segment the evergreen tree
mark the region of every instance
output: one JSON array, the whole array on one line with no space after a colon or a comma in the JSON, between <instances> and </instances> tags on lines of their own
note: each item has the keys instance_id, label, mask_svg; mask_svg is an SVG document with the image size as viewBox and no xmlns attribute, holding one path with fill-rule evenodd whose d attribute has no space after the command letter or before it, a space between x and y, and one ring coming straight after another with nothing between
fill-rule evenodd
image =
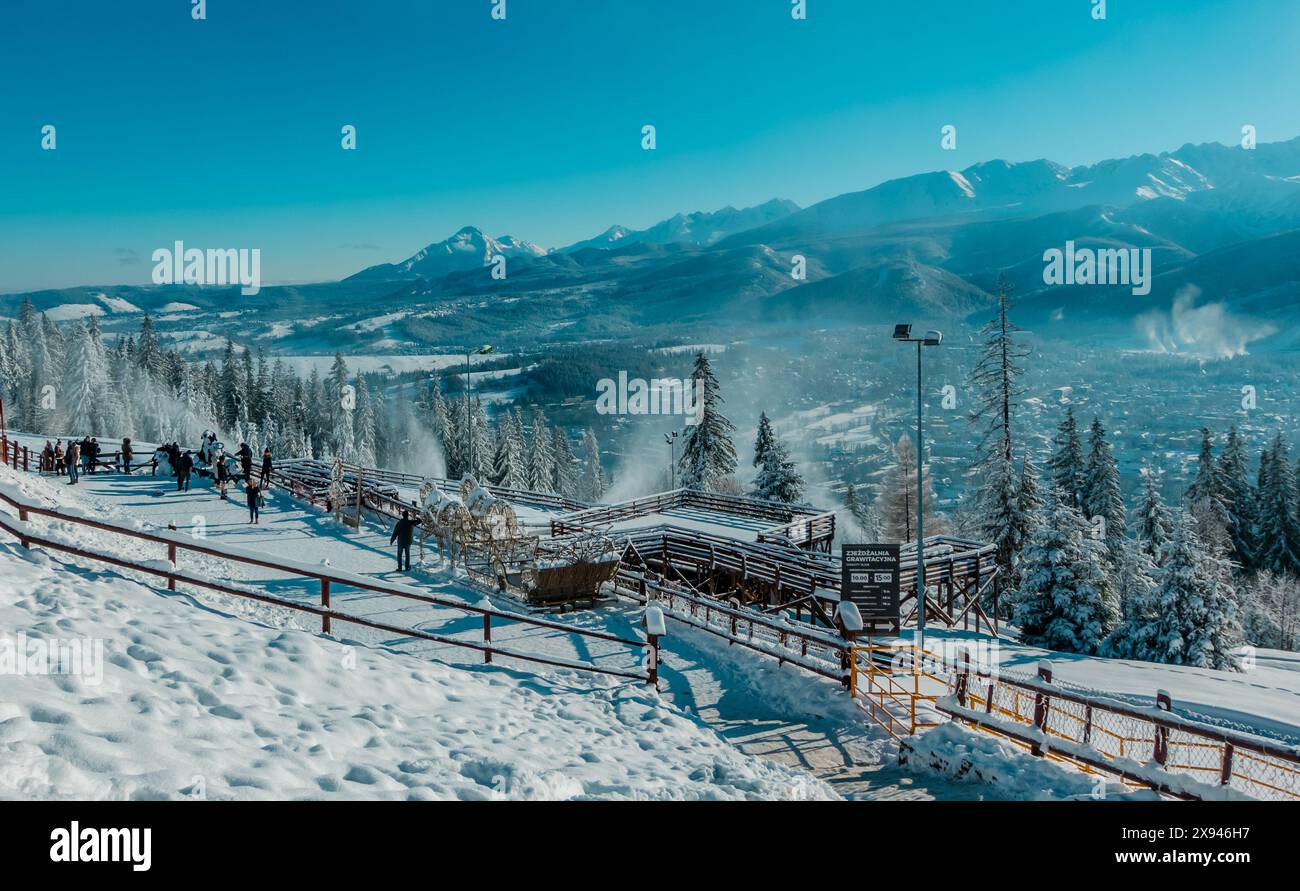
<instances>
[{"instance_id":1,"label":"evergreen tree","mask_svg":"<svg viewBox=\"0 0 1300 891\"><path fill-rule=\"evenodd\" d=\"M1201 501L1218 502L1222 491L1213 454L1213 434L1207 427L1201 429L1202 437L1197 463L1197 471L1185 495L1186 502L1190 505Z\"/></svg>"},{"instance_id":2,"label":"evergreen tree","mask_svg":"<svg viewBox=\"0 0 1300 891\"><path fill-rule=\"evenodd\" d=\"M1070 504L1079 510L1083 509L1082 496L1085 478L1085 466L1077 423L1072 406L1067 406L1067 412L1053 440L1053 452L1047 465L1053 486L1065 494Z\"/></svg>"},{"instance_id":3,"label":"evergreen tree","mask_svg":"<svg viewBox=\"0 0 1300 891\"><path fill-rule=\"evenodd\" d=\"M93 341L84 323L78 320L74 327L62 385L62 396L67 428L70 434L89 434L102 435L108 432L99 426L103 419L101 407L104 396L104 384L107 378L107 370L103 357L98 355Z\"/></svg>"},{"instance_id":4,"label":"evergreen tree","mask_svg":"<svg viewBox=\"0 0 1300 891\"><path fill-rule=\"evenodd\" d=\"M1125 538L1115 561L1116 571L1114 575L1121 611L1121 623L1107 638L1099 654L1110 658L1143 659L1152 649L1158 616L1156 564L1144 543Z\"/></svg>"},{"instance_id":5,"label":"evergreen tree","mask_svg":"<svg viewBox=\"0 0 1300 891\"><path fill-rule=\"evenodd\" d=\"M1300 522L1297 518L1296 503L1297 498L1296 477L1290 462L1286 443L1279 431L1271 447L1261 459L1259 501L1259 567L1277 574L1300 575Z\"/></svg>"},{"instance_id":6,"label":"evergreen tree","mask_svg":"<svg viewBox=\"0 0 1300 891\"><path fill-rule=\"evenodd\" d=\"M698 422L688 428L679 465L682 487L717 492L734 474L737 463L735 448L730 436L736 428L719 410L724 401L719 392L719 385L705 353L699 352L696 357L691 380L703 389L702 406L698 406Z\"/></svg>"},{"instance_id":7,"label":"evergreen tree","mask_svg":"<svg viewBox=\"0 0 1300 891\"><path fill-rule=\"evenodd\" d=\"M553 492L555 469L554 439L543 411L539 408L534 411L533 423L529 442L528 463L528 489L539 492Z\"/></svg>"},{"instance_id":8,"label":"evergreen tree","mask_svg":"<svg viewBox=\"0 0 1300 891\"><path fill-rule=\"evenodd\" d=\"M330 453L346 462L356 462L355 429L353 416L356 406L356 391L349 383L349 369L341 354L336 352L326 386L327 403L325 409L328 420L327 434Z\"/></svg>"},{"instance_id":9,"label":"evergreen tree","mask_svg":"<svg viewBox=\"0 0 1300 891\"><path fill-rule=\"evenodd\" d=\"M977 450L973 471L977 488L972 506L977 536L996 545L995 559L1003 578L1010 578L1018 551L1026 536L1028 519L1021 511L1018 475L1014 466L1015 442L1013 436L1014 412L1023 394L1019 381L1024 372L1021 363L1029 352L1017 339L1021 329L1010 321L1011 287L1001 273L997 282L998 303L995 316L982 328L983 347L980 358L968 378L975 403L969 418L980 432L981 440Z\"/></svg>"},{"instance_id":10,"label":"evergreen tree","mask_svg":"<svg viewBox=\"0 0 1300 891\"><path fill-rule=\"evenodd\" d=\"M1023 580L1015 596L1014 620L1020 627L1022 641L1028 644L1066 652L1093 654L1099 650L1108 632L1118 622L1118 605L1104 566L1106 558L1103 545L1091 538L1089 525L1063 492L1053 490L1044 506L1042 516L1021 554L1020 574Z\"/></svg>"},{"instance_id":11,"label":"evergreen tree","mask_svg":"<svg viewBox=\"0 0 1300 891\"><path fill-rule=\"evenodd\" d=\"M1094 418L1090 428L1089 454L1084 476L1084 487L1082 491L1082 508L1086 517L1091 520L1101 516L1105 525L1105 544L1110 554L1117 554L1126 535L1127 523L1125 507L1120 485L1118 466L1104 428L1099 419Z\"/></svg>"},{"instance_id":12,"label":"evergreen tree","mask_svg":"<svg viewBox=\"0 0 1300 891\"><path fill-rule=\"evenodd\" d=\"M1180 511L1175 516L1172 537L1164 552L1156 601L1156 622L1149 649L1142 657L1151 661L1223 669L1235 669L1239 667L1232 650L1237 631L1233 597L1223 583L1230 575L1215 556L1205 551L1188 514Z\"/></svg>"},{"instance_id":13,"label":"evergreen tree","mask_svg":"<svg viewBox=\"0 0 1300 891\"><path fill-rule=\"evenodd\" d=\"M492 434L492 429L484 407L479 397L475 396L472 402L470 434L472 438L472 473L476 480L486 481L494 469L494 461L495 445Z\"/></svg>"},{"instance_id":14,"label":"evergreen tree","mask_svg":"<svg viewBox=\"0 0 1300 891\"><path fill-rule=\"evenodd\" d=\"M554 461L552 481L552 490L563 497L575 497L578 493L578 480L575 456L572 451L567 433L559 427L554 427L553 432L554 446L553 444Z\"/></svg>"},{"instance_id":15,"label":"evergreen tree","mask_svg":"<svg viewBox=\"0 0 1300 891\"><path fill-rule=\"evenodd\" d=\"M1144 479L1142 499L1137 511L1137 539L1143 552L1155 563L1159 562L1163 548L1170 538L1170 519L1159 492L1159 473L1149 462L1144 466L1143 475Z\"/></svg>"},{"instance_id":16,"label":"evergreen tree","mask_svg":"<svg viewBox=\"0 0 1300 891\"><path fill-rule=\"evenodd\" d=\"M585 499L596 503L604 494L608 486L602 467L601 461L600 448L594 432L590 427L583 432L582 443L582 448L584 460L584 466L582 482L582 494Z\"/></svg>"},{"instance_id":17,"label":"evergreen tree","mask_svg":"<svg viewBox=\"0 0 1300 891\"><path fill-rule=\"evenodd\" d=\"M503 413L499 425L496 440L496 451L494 455L492 481L499 486L515 489L527 489L529 481L524 455L525 447L521 420L517 408Z\"/></svg>"},{"instance_id":18,"label":"evergreen tree","mask_svg":"<svg viewBox=\"0 0 1300 891\"><path fill-rule=\"evenodd\" d=\"M794 463L789 457L787 449L775 434L765 413L761 413L756 440L753 464L759 469L750 495L760 499L790 504L799 502L803 497L804 483Z\"/></svg>"},{"instance_id":19,"label":"evergreen tree","mask_svg":"<svg viewBox=\"0 0 1300 891\"><path fill-rule=\"evenodd\" d=\"M353 429L353 461L364 467L374 467L377 463L378 442L376 436L376 412L364 374L358 375L355 396L355 409L352 413Z\"/></svg>"},{"instance_id":20,"label":"evergreen tree","mask_svg":"<svg viewBox=\"0 0 1300 891\"><path fill-rule=\"evenodd\" d=\"M1258 495L1249 478L1248 461L1244 441L1235 425L1230 428L1225 446L1219 458L1218 475L1222 487L1232 544L1230 557L1236 564L1245 569L1253 568L1258 558Z\"/></svg>"}]
</instances>

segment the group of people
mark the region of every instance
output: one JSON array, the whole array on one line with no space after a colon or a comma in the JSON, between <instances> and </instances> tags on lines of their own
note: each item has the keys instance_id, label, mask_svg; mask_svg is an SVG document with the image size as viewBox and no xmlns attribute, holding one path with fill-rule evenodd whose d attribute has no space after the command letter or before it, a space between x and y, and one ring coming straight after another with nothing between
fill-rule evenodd
<instances>
[{"instance_id":1,"label":"group of people","mask_svg":"<svg viewBox=\"0 0 1300 891\"><path fill-rule=\"evenodd\" d=\"M47 439L40 456L40 471L69 477L69 484L76 484L83 473L94 474L99 465L102 448L96 437L86 436L81 440L69 439L66 449L61 438L52 443ZM133 454L130 438L124 438L119 455L119 465L123 473L129 473Z\"/></svg>"},{"instance_id":2,"label":"group of people","mask_svg":"<svg viewBox=\"0 0 1300 891\"><path fill-rule=\"evenodd\" d=\"M243 484L249 512L249 523L259 524L259 513L263 493L269 486L273 473L273 456L269 447L265 448L262 455L260 479L255 481L253 471L253 452L248 443L243 442L233 456L238 462L241 473L238 477L233 476L223 445L217 441L214 433L208 432L204 437L198 451L198 459L208 464L212 469L212 475L220 497L224 500L229 498L227 490L232 479ZM167 453L168 461L177 480L177 491L188 491L192 472L195 466L195 457L191 450L183 450L174 442L161 448Z\"/></svg>"},{"instance_id":3,"label":"group of people","mask_svg":"<svg viewBox=\"0 0 1300 891\"><path fill-rule=\"evenodd\" d=\"M205 433L197 455L191 449L182 449L176 441L159 447L158 452L165 454L178 492L188 491L197 459L209 464L221 499L227 499L227 488L232 479L243 482L250 515L249 523L258 523L262 494L269 486L273 473L273 457L269 446L262 453L260 480L254 480L252 448L244 441L234 455L242 475L233 477L222 445L216 441L215 433ZM88 436L79 441L70 438L65 449L62 439L46 441L40 456L40 470L62 476L66 474L71 484L76 484L81 473L95 473L103 450L96 437ZM131 474L134 452L130 437L122 439L117 466L122 473ZM155 475L159 463L156 459L152 464Z\"/></svg>"}]
</instances>

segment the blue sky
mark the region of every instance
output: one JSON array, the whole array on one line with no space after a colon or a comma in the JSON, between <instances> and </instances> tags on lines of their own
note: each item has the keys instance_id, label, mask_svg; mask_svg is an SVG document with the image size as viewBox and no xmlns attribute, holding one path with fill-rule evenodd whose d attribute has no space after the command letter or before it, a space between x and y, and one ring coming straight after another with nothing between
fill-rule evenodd
<instances>
[{"instance_id":1,"label":"blue sky","mask_svg":"<svg viewBox=\"0 0 1300 891\"><path fill-rule=\"evenodd\" d=\"M641 228L676 212L748 205L779 196L807 204L894 177L1000 157L1080 163L1206 141L1234 142L1247 122L1268 142L1299 136L1300 4L1275 0L1109 0L1105 22L1091 19L1092 0L807 0L808 20L792 21L789 0L508 0L506 21L491 20L492 0L208 0L207 21L192 20L189 0L44 0L0 9L0 293L84 284L143 284L149 280L151 251L180 239L195 247L260 247L265 282L332 280L376 262L398 260L468 224L558 247L618 224ZM941 151L938 130L948 122L958 126L958 151ZM341 125L358 127L358 151L340 149ZM640 128L657 126L658 150L641 151ZM55 124L58 149L40 150L40 129Z\"/></svg>"}]
</instances>

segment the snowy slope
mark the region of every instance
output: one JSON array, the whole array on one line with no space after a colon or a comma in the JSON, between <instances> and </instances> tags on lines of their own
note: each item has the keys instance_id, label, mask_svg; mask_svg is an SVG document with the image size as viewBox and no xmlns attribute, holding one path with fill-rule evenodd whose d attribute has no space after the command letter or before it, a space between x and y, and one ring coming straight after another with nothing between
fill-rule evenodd
<instances>
[{"instance_id":1,"label":"snowy slope","mask_svg":"<svg viewBox=\"0 0 1300 891\"><path fill-rule=\"evenodd\" d=\"M8 539L0 543L0 648L32 639L101 642L103 659L81 674L0 673L0 797L43 798L459 798L834 798L830 788L804 772L742 754L695 717L687 716L638 683L619 683L559 669L534 677L499 667L456 667L258 621L272 618L215 595L205 600L152 588L96 567L74 565L38 550L27 552ZM107 533L77 528L80 542L93 549L112 547Z\"/></svg>"}]
</instances>

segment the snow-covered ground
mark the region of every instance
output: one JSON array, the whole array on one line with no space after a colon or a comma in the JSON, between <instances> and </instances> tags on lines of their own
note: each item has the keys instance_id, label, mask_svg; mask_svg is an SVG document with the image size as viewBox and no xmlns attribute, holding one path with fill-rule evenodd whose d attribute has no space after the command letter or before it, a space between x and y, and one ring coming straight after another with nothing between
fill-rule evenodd
<instances>
[{"instance_id":1,"label":"snow-covered ground","mask_svg":"<svg viewBox=\"0 0 1300 891\"><path fill-rule=\"evenodd\" d=\"M1017 750L957 727L930 741L926 757L900 767L895 744L871 725L838 685L672 622L661 660L661 695L616 679L502 659L486 668L473 651L336 622L334 638L320 637L315 617L213 593L168 594L95 565L29 554L0 538L0 635L24 632L105 640L105 677L126 669L112 697L54 678L40 678L41 692L0 674L0 752L19 754L0 768L0 795L127 795L182 795L191 780L177 772L205 751L212 765L201 770L209 796L417 795L438 797L488 795L507 778L507 794L544 796L593 795L921 798L1019 797L1025 795ZM204 480L177 494L170 476L88 474L79 485L0 468L0 483L16 485L30 498L116 521L199 532L212 543L396 581L387 531L373 525L354 531L274 490L259 525L249 525L239 489L223 502ZM1177 705L1226 723L1285 738L1299 733L1300 664L1294 654L1260 653L1252 673L1237 674L1049 654L1003 641L997 652L1005 670L1028 674L1045 654L1053 659L1058 680L1148 702L1157 688L1171 690ZM639 650L504 620L493 625L494 642L522 652L625 669L636 667ZM335 590L335 609L476 641L482 638L478 617L371 592ZM183 552L181 569L316 604L316 585L290 575ZM44 529L95 549L157 561L159 546L71 525L33 520ZM426 569L400 579L453 602L480 603L483 593L431 557ZM552 618L636 639L641 613L630 604ZM1032 773L1035 795L1077 797L1084 788L1075 772L1054 765ZM633 754L643 730L665 763L660 774ZM45 767L76 779L53 781L38 764L41 750L52 752ZM428 702L458 729L453 734L431 717ZM931 643L974 635L931 631ZM216 752L223 733L231 734L230 758ZM963 751L980 766L974 775L961 767ZM484 787L482 764L500 764ZM930 757L938 746L955 758ZM495 597L497 609L518 608Z\"/></svg>"},{"instance_id":2,"label":"snow-covered ground","mask_svg":"<svg viewBox=\"0 0 1300 891\"><path fill-rule=\"evenodd\" d=\"M88 641L102 646L102 660L86 659L79 674L0 674L0 798L451 798L828 798L834 792L810 774L735 750L701 721L664 703L643 685L593 683L564 672L533 678L495 667L455 667L238 618L183 594L167 594L107 572L67 567L41 551L25 552L12 540L0 544L0 640Z\"/></svg>"}]
</instances>

